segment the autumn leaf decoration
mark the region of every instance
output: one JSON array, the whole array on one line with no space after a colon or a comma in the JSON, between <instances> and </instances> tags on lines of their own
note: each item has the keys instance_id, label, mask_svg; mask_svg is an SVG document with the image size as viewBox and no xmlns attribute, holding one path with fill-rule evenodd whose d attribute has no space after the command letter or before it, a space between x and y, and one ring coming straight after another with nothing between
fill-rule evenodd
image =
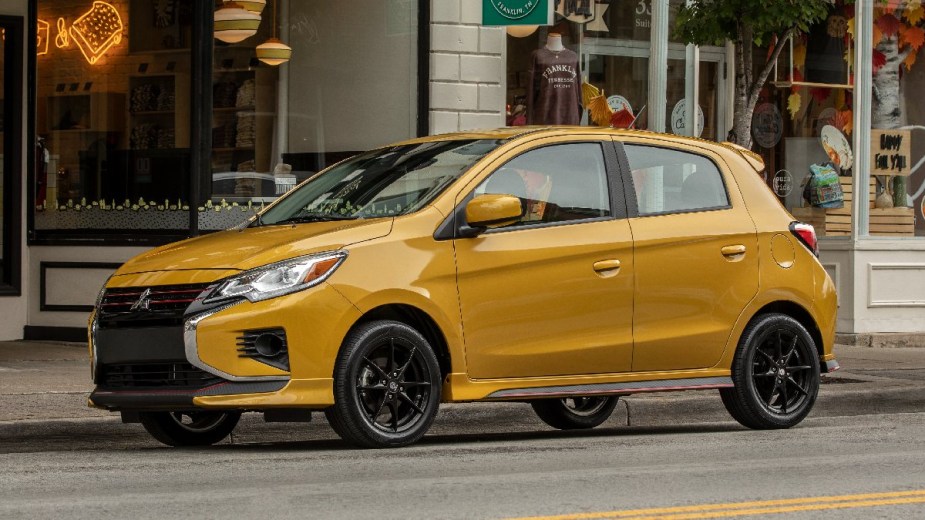
<instances>
[{"instance_id":1,"label":"autumn leaf decoration","mask_svg":"<svg viewBox=\"0 0 925 520\"><path fill-rule=\"evenodd\" d=\"M925 44L925 8L922 0L881 0L876 3L875 18L872 29L872 66L873 74L877 74L883 67L888 66L886 55L878 47L884 39L895 39L900 49L901 67L910 70L914 66L918 52ZM852 63L854 58L853 50L856 27L853 15L853 4L845 4L842 12L847 20L844 26L845 49L844 58L848 63ZM846 134L850 134L853 129L852 109L844 104L844 95L837 97L834 103L837 111L834 124ZM794 83L803 81L801 71L805 63L806 43L804 39L795 39L793 51L794 70L792 79ZM787 108L792 118L796 118L803 107L804 92L799 85L793 85L787 101ZM819 104L830 98L831 90L826 88L810 88L809 92L810 98Z\"/></svg>"}]
</instances>

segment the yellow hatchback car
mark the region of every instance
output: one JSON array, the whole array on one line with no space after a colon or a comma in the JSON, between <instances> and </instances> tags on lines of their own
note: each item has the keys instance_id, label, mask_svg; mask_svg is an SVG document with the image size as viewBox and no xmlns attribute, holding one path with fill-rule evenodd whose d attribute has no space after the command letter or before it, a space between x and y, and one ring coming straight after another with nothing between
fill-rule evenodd
<instances>
[{"instance_id":1,"label":"yellow hatchback car","mask_svg":"<svg viewBox=\"0 0 925 520\"><path fill-rule=\"evenodd\" d=\"M528 401L543 421L560 429L593 428L608 418L621 395L667 390L717 389L733 418L751 429L786 428L797 424L812 410L822 373L838 369L832 353L836 307L834 284L817 259L814 228L795 221L763 183L759 157L734 145L642 132L575 127L502 129L419 138L363 153L317 174L240 227L157 248L128 261L107 281L89 323L94 388L90 405L120 412L126 422L139 422L159 441L176 446L213 444L229 435L243 411L263 412L267 421L305 421L320 410L343 440L362 447L395 447L416 442L429 429L441 402Z\"/></svg>"}]
</instances>

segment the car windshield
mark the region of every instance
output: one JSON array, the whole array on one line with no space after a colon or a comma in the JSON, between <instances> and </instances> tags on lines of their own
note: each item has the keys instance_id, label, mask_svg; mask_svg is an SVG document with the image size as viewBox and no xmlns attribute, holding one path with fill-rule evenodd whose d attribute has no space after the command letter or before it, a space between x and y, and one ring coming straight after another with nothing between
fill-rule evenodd
<instances>
[{"instance_id":1,"label":"car windshield","mask_svg":"<svg viewBox=\"0 0 925 520\"><path fill-rule=\"evenodd\" d=\"M499 146L503 140L451 140L395 146L363 153L329 169L294 190L252 222L251 226L395 216L415 211L427 204L477 161Z\"/></svg>"}]
</instances>

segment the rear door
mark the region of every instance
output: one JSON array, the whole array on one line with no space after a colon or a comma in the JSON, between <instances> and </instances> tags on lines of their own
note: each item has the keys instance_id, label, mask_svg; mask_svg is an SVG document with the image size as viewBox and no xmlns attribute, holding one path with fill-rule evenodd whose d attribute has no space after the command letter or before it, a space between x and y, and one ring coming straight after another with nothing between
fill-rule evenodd
<instances>
[{"instance_id":1,"label":"rear door","mask_svg":"<svg viewBox=\"0 0 925 520\"><path fill-rule=\"evenodd\" d=\"M758 291L758 258L756 229L733 178L721 157L708 149L656 140L642 140L622 143L631 173L625 181L632 187L627 194L635 250L634 341L633 371L685 370L712 367L719 361L734 324L742 310Z\"/></svg>"}]
</instances>

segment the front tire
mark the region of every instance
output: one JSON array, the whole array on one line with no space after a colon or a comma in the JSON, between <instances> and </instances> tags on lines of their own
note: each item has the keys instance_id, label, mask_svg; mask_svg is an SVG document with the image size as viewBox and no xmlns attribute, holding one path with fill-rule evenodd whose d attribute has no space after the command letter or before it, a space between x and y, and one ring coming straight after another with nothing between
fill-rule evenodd
<instances>
[{"instance_id":1,"label":"front tire","mask_svg":"<svg viewBox=\"0 0 925 520\"><path fill-rule=\"evenodd\" d=\"M593 396L591 397L575 397L535 400L530 403L534 411L543 422L555 428L564 430L593 428L601 424L610 417L618 401L619 396Z\"/></svg>"},{"instance_id":2,"label":"front tire","mask_svg":"<svg viewBox=\"0 0 925 520\"><path fill-rule=\"evenodd\" d=\"M430 345L417 330L401 322L383 320L363 324L349 334L339 354L334 373L334 405L325 410L326 417L336 433L349 443L366 448L385 448L405 446L414 443L426 433L437 414L442 388L442 378L438 361Z\"/></svg>"},{"instance_id":3,"label":"front tire","mask_svg":"<svg viewBox=\"0 0 925 520\"><path fill-rule=\"evenodd\" d=\"M811 410L818 395L820 380L819 358L815 343L804 327L793 318L780 314L768 314L757 317L746 327L735 355L732 367L733 388L720 389L722 400L731 416L744 426L754 429L784 429L794 426L803 420Z\"/></svg>"},{"instance_id":4,"label":"front tire","mask_svg":"<svg viewBox=\"0 0 925 520\"><path fill-rule=\"evenodd\" d=\"M195 411L197 412L143 412L139 414L139 418L144 428L157 440L167 445L175 447L205 446L215 444L228 436L238 423L241 414L236 412Z\"/></svg>"}]
</instances>

